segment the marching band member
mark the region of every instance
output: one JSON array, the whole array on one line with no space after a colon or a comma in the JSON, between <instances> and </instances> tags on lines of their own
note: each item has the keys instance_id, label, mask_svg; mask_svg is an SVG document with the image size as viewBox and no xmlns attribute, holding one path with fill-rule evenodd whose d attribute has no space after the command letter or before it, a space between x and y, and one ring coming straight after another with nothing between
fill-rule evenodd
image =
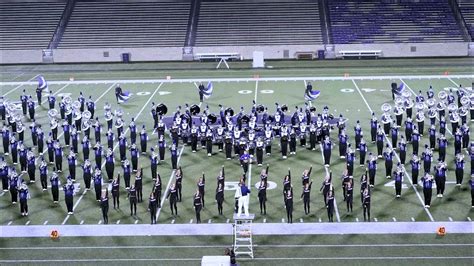
<instances>
[{"instance_id":1,"label":"marching band member","mask_svg":"<svg viewBox=\"0 0 474 266\"><path fill-rule=\"evenodd\" d=\"M438 139L438 143L439 159L443 161L445 161L446 155L446 149L448 144L447 140L444 135L445 134L440 134L440 135Z\"/></svg>"},{"instance_id":2,"label":"marching band member","mask_svg":"<svg viewBox=\"0 0 474 266\"><path fill-rule=\"evenodd\" d=\"M126 151L128 144L126 139L125 134L122 133L119 137L119 147L120 161L123 162L126 158Z\"/></svg>"},{"instance_id":3,"label":"marching band member","mask_svg":"<svg viewBox=\"0 0 474 266\"><path fill-rule=\"evenodd\" d=\"M136 215L137 205L137 191L134 185L132 185L128 191L128 196L130 204L130 208L131 214L129 215L134 216Z\"/></svg>"},{"instance_id":4,"label":"marching band member","mask_svg":"<svg viewBox=\"0 0 474 266\"><path fill-rule=\"evenodd\" d=\"M469 127L465 122L461 128L462 134L462 148L467 150L470 140L470 129Z\"/></svg>"},{"instance_id":5,"label":"marching band member","mask_svg":"<svg viewBox=\"0 0 474 266\"><path fill-rule=\"evenodd\" d=\"M430 149L434 149L436 144L436 129L435 125L432 124L429 129L428 131L429 137L429 145Z\"/></svg>"},{"instance_id":6,"label":"marching band member","mask_svg":"<svg viewBox=\"0 0 474 266\"><path fill-rule=\"evenodd\" d=\"M223 183L218 183L218 185L216 189L216 198L218 210L219 215L223 215L223 210L224 192L224 188L222 184Z\"/></svg>"},{"instance_id":7,"label":"marching band member","mask_svg":"<svg viewBox=\"0 0 474 266\"><path fill-rule=\"evenodd\" d=\"M446 135L446 121L444 116L442 116L440 117L439 126L439 133L443 135Z\"/></svg>"},{"instance_id":8,"label":"marching band member","mask_svg":"<svg viewBox=\"0 0 474 266\"><path fill-rule=\"evenodd\" d=\"M176 186L176 184L172 184L170 187L169 191L167 193L167 197L165 198L169 199L170 205L171 213L173 216L177 216L178 214L177 204L178 198L178 194Z\"/></svg>"},{"instance_id":9,"label":"marching band member","mask_svg":"<svg viewBox=\"0 0 474 266\"><path fill-rule=\"evenodd\" d=\"M353 175L354 164L355 158L355 154L351 147L351 145L349 142L345 158L346 158L346 168L348 172L348 175L351 176Z\"/></svg>"},{"instance_id":10,"label":"marching band member","mask_svg":"<svg viewBox=\"0 0 474 266\"><path fill-rule=\"evenodd\" d=\"M90 190L91 181L92 175L92 167L90 162L89 159L85 159L84 162L83 166L82 164L83 173L83 177L86 191Z\"/></svg>"},{"instance_id":11,"label":"marching band member","mask_svg":"<svg viewBox=\"0 0 474 266\"><path fill-rule=\"evenodd\" d=\"M147 146L148 136L146 130L145 125L143 125L140 134L140 142L141 150L142 154L146 154L147 150Z\"/></svg>"},{"instance_id":12,"label":"marching band member","mask_svg":"<svg viewBox=\"0 0 474 266\"><path fill-rule=\"evenodd\" d=\"M68 166L70 174L70 178L71 177L73 182L75 182L76 176L76 166L77 162L76 155L73 151L70 151L70 153L67 159L68 161Z\"/></svg>"},{"instance_id":13,"label":"marching band member","mask_svg":"<svg viewBox=\"0 0 474 266\"><path fill-rule=\"evenodd\" d=\"M55 163L57 171L60 172L62 172L62 163L63 151L61 146L60 145L59 141L56 141L54 144Z\"/></svg>"},{"instance_id":14,"label":"marching band member","mask_svg":"<svg viewBox=\"0 0 474 266\"><path fill-rule=\"evenodd\" d=\"M68 215L72 215L73 213L73 195L75 194L74 190L74 186L73 182L70 177L67 178L67 182L63 187L63 189L65 193L65 200L68 212Z\"/></svg>"},{"instance_id":15,"label":"marching band member","mask_svg":"<svg viewBox=\"0 0 474 266\"><path fill-rule=\"evenodd\" d=\"M310 197L311 187L313 182L311 181L312 182L308 182L303 185L303 191L301 195L302 200L303 198L304 208L305 213L307 216L310 212Z\"/></svg>"},{"instance_id":16,"label":"marching band member","mask_svg":"<svg viewBox=\"0 0 474 266\"><path fill-rule=\"evenodd\" d=\"M94 151L96 166L99 166L99 168L102 164L103 148L99 141L94 146Z\"/></svg>"},{"instance_id":17,"label":"marching band member","mask_svg":"<svg viewBox=\"0 0 474 266\"><path fill-rule=\"evenodd\" d=\"M82 146L83 156L84 160L88 160L89 159L90 149L91 145L90 144L89 138L85 135L83 138L82 143L81 141Z\"/></svg>"},{"instance_id":18,"label":"marching band member","mask_svg":"<svg viewBox=\"0 0 474 266\"><path fill-rule=\"evenodd\" d=\"M393 178L395 182L395 185L396 197L399 198L401 197L401 192L404 172L403 166L399 163L398 162L396 170L393 173Z\"/></svg>"},{"instance_id":19,"label":"marching band member","mask_svg":"<svg viewBox=\"0 0 474 266\"><path fill-rule=\"evenodd\" d=\"M456 156L456 160L455 163L456 167L455 168L456 180L456 184L457 186L461 186L463 180L464 170L464 155L460 153L459 152Z\"/></svg>"},{"instance_id":20,"label":"marching band member","mask_svg":"<svg viewBox=\"0 0 474 266\"><path fill-rule=\"evenodd\" d=\"M355 138L355 142L356 150L359 150L360 143L363 136L362 128L361 128L359 120L358 119L354 128Z\"/></svg>"},{"instance_id":21,"label":"marching band member","mask_svg":"<svg viewBox=\"0 0 474 266\"><path fill-rule=\"evenodd\" d=\"M131 169L129 161L126 159L125 159L122 166L123 170L124 180L126 189L128 190L130 188L131 172L132 172Z\"/></svg>"},{"instance_id":22,"label":"marching band member","mask_svg":"<svg viewBox=\"0 0 474 266\"><path fill-rule=\"evenodd\" d=\"M100 166L96 165L93 180L94 178L94 187L96 199L97 202L100 202L101 196L102 186L103 180L101 171Z\"/></svg>"},{"instance_id":23,"label":"marching band member","mask_svg":"<svg viewBox=\"0 0 474 266\"><path fill-rule=\"evenodd\" d=\"M120 180L120 172L117 177L114 178L111 185L112 187L112 193L114 209L120 209L119 204L120 204L119 200Z\"/></svg>"},{"instance_id":24,"label":"marching band member","mask_svg":"<svg viewBox=\"0 0 474 266\"><path fill-rule=\"evenodd\" d=\"M203 171L202 177L199 178L197 185L199 194L200 194L202 203L202 206L204 209L205 205L205 176Z\"/></svg>"},{"instance_id":25,"label":"marching band member","mask_svg":"<svg viewBox=\"0 0 474 266\"><path fill-rule=\"evenodd\" d=\"M7 192L8 190L9 181L8 178L8 166L6 162L4 157L0 156L0 178L2 182L2 186L3 192Z\"/></svg>"},{"instance_id":26,"label":"marching band member","mask_svg":"<svg viewBox=\"0 0 474 266\"><path fill-rule=\"evenodd\" d=\"M161 208L161 203L162 185L161 177L158 173L156 180L155 178L155 182L153 186L152 192L157 200L157 208Z\"/></svg>"},{"instance_id":27,"label":"marching band member","mask_svg":"<svg viewBox=\"0 0 474 266\"><path fill-rule=\"evenodd\" d=\"M26 183L22 183L18 190L19 197L20 201L20 211L22 216L28 216L28 199L32 198L31 197L27 186Z\"/></svg>"},{"instance_id":28,"label":"marching band member","mask_svg":"<svg viewBox=\"0 0 474 266\"><path fill-rule=\"evenodd\" d=\"M112 180L114 176L114 168L115 162L114 155L112 149L109 148L107 151L105 158L106 162L105 164L107 176L110 183Z\"/></svg>"},{"instance_id":29,"label":"marching band member","mask_svg":"<svg viewBox=\"0 0 474 266\"><path fill-rule=\"evenodd\" d=\"M400 159L401 164L404 165L406 161L407 145L403 135L401 135L400 138L400 142L398 144Z\"/></svg>"},{"instance_id":30,"label":"marching band member","mask_svg":"<svg viewBox=\"0 0 474 266\"><path fill-rule=\"evenodd\" d=\"M16 171L16 168L12 167L9 172L9 189L11 197L11 200L12 204L17 204L18 198L18 187L20 186L21 182L21 177L19 177Z\"/></svg>"},{"instance_id":31,"label":"marching band member","mask_svg":"<svg viewBox=\"0 0 474 266\"><path fill-rule=\"evenodd\" d=\"M171 162L172 168L173 170L177 169L178 157L178 151L177 144L175 143L173 143L170 148ZM161 153L160 156L161 158Z\"/></svg>"},{"instance_id":32,"label":"marching band member","mask_svg":"<svg viewBox=\"0 0 474 266\"><path fill-rule=\"evenodd\" d=\"M445 162L440 160L439 159L438 165L434 167L435 177L436 186L437 192L437 196L438 198L442 198L443 196L445 187L446 179L447 166Z\"/></svg>"},{"instance_id":33,"label":"marching band member","mask_svg":"<svg viewBox=\"0 0 474 266\"><path fill-rule=\"evenodd\" d=\"M378 134L378 130L381 128L379 124L378 125L378 120L374 112L372 112L372 116L370 122L371 135L371 139L372 143L375 143L376 139L376 137Z\"/></svg>"},{"instance_id":34,"label":"marching band member","mask_svg":"<svg viewBox=\"0 0 474 266\"><path fill-rule=\"evenodd\" d=\"M71 134L72 149L71 150L76 153L78 152L78 133L75 126L73 124Z\"/></svg>"},{"instance_id":35,"label":"marching band member","mask_svg":"<svg viewBox=\"0 0 474 266\"><path fill-rule=\"evenodd\" d=\"M280 144L281 148L282 158L285 159L287 158L288 142L288 137L289 139L288 133L288 129L285 123L280 129Z\"/></svg>"},{"instance_id":36,"label":"marching band member","mask_svg":"<svg viewBox=\"0 0 474 266\"><path fill-rule=\"evenodd\" d=\"M395 154L393 151L393 149L387 144L383 155L385 159L386 177L387 179L391 178L392 169L393 165L393 158Z\"/></svg>"},{"instance_id":37,"label":"marching band member","mask_svg":"<svg viewBox=\"0 0 474 266\"><path fill-rule=\"evenodd\" d=\"M65 145L67 147L69 147L70 143L70 125L66 122L68 121L64 121L62 125L64 137Z\"/></svg>"},{"instance_id":38,"label":"marching band member","mask_svg":"<svg viewBox=\"0 0 474 266\"><path fill-rule=\"evenodd\" d=\"M366 188L363 193L363 207L364 221L366 221L370 222L370 209L371 195L369 188Z\"/></svg>"},{"instance_id":39,"label":"marching band member","mask_svg":"<svg viewBox=\"0 0 474 266\"><path fill-rule=\"evenodd\" d=\"M95 102L92 100L92 96L89 96L89 98L86 105L87 105L87 109L91 114L91 118L93 118L95 113L95 107L96 109Z\"/></svg>"},{"instance_id":40,"label":"marching band member","mask_svg":"<svg viewBox=\"0 0 474 266\"><path fill-rule=\"evenodd\" d=\"M324 163L325 167L329 167L330 163L331 153L332 146L332 142L329 137L330 136L326 135L322 145L323 149L323 151Z\"/></svg>"},{"instance_id":41,"label":"marching band member","mask_svg":"<svg viewBox=\"0 0 474 266\"><path fill-rule=\"evenodd\" d=\"M96 143L100 143L101 141L101 129L102 127L99 121L98 117L97 116L93 125L94 131L95 141Z\"/></svg>"},{"instance_id":42,"label":"marching band member","mask_svg":"<svg viewBox=\"0 0 474 266\"><path fill-rule=\"evenodd\" d=\"M133 116L129 125L130 133L130 139L132 144L134 144L136 143L137 135L137 131L135 122L135 118Z\"/></svg>"},{"instance_id":43,"label":"marching band member","mask_svg":"<svg viewBox=\"0 0 474 266\"><path fill-rule=\"evenodd\" d=\"M157 200L154 195L153 193L150 193L148 208L150 211L151 220L151 224L156 224L156 215L158 206L157 204Z\"/></svg>"},{"instance_id":44,"label":"marching band member","mask_svg":"<svg viewBox=\"0 0 474 266\"><path fill-rule=\"evenodd\" d=\"M166 142L164 138L164 135L160 135L159 138L158 142L159 160L162 161L164 160L165 156L166 146Z\"/></svg>"},{"instance_id":45,"label":"marching band member","mask_svg":"<svg viewBox=\"0 0 474 266\"><path fill-rule=\"evenodd\" d=\"M107 140L107 146L109 149L113 149L114 141L115 139L113 131L110 128L106 134L105 133Z\"/></svg>"},{"instance_id":46,"label":"marching band member","mask_svg":"<svg viewBox=\"0 0 474 266\"><path fill-rule=\"evenodd\" d=\"M57 173L55 168L53 168L53 170L52 174L50 178L51 188L52 195L54 204L58 204L59 196L59 190L60 182L59 177Z\"/></svg>"},{"instance_id":47,"label":"marching band member","mask_svg":"<svg viewBox=\"0 0 474 266\"><path fill-rule=\"evenodd\" d=\"M391 130L391 136L392 144L392 148L395 149L397 148L398 134L398 130L399 130L397 126L396 125L392 125Z\"/></svg>"},{"instance_id":48,"label":"marching band member","mask_svg":"<svg viewBox=\"0 0 474 266\"><path fill-rule=\"evenodd\" d=\"M270 156L271 154L272 143L273 137L273 132L271 128L272 127L266 127L264 133L265 152L267 156Z\"/></svg>"},{"instance_id":49,"label":"marching band member","mask_svg":"<svg viewBox=\"0 0 474 266\"><path fill-rule=\"evenodd\" d=\"M43 155L44 147L44 133L41 125L38 125L37 132L37 151L39 155Z\"/></svg>"},{"instance_id":50,"label":"marching band member","mask_svg":"<svg viewBox=\"0 0 474 266\"><path fill-rule=\"evenodd\" d=\"M24 145L22 141L19 141L19 146L18 150L20 163L20 169L22 173L27 173L27 150Z\"/></svg>"},{"instance_id":51,"label":"marching band member","mask_svg":"<svg viewBox=\"0 0 474 266\"><path fill-rule=\"evenodd\" d=\"M29 96L27 104L28 106L28 112L30 120L33 120L35 117L35 104L31 96Z\"/></svg>"},{"instance_id":52,"label":"marching band member","mask_svg":"<svg viewBox=\"0 0 474 266\"><path fill-rule=\"evenodd\" d=\"M36 163L36 159L35 155L31 150L31 148L29 148L27 152L27 170L30 181L30 183L35 183L35 179Z\"/></svg>"},{"instance_id":53,"label":"marching band member","mask_svg":"<svg viewBox=\"0 0 474 266\"><path fill-rule=\"evenodd\" d=\"M362 137L361 139L358 148L360 156L360 166L364 166L366 153L367 153L367 144L366 144L364 139Z\"/></svg>"},{"instance_id":54,"label":"marching band member","mask_svg":"<svg viewBox=\"0 0 474 266\"><path fill-rule=\"evenodd\" d=\"M335 207L334 196L334 194L333 189L329 189L326 200L327 211L328 215L328 220L329 222L333 222L333 215Z\"/></svg>"},{"instance_id":55,"label":"marching band member","mask_svg":"<svg viewBox=\"0 0 474 266\"><path fill-rule=\"evenodd\" d=\"M419 132L421 136L423 136L424 130L424 125L425 115L423 110L418 110L416 116L416 120L418 127Z\"/></svg>"},{"instance_id":56,"label":"marching band member","mask_svg":"<svg viewBox=\"0 0 474 266\"><path fill-rule=\"evenodd\" d=\"M462 133L459 127L458 127L454 133L454 151L455 149L454 155L461 153L462 143Z\"/></svg>"},{"instance_id":57,"label":"marching band member","mask_svg":"<svg viewBox=\"0 0 474 266\"><path fill-rule=\"evenodd\" d=\"M426 172L422 179L423 183L423 188L424 200L425 208L430 208L431 203L432 191L433 176Z\"/></svg>"},{"instance_id":58,"label":"marching band member","mask_svg":"<svg viewBox=\"0 0 474 266\"><path fill-rule=\"evenodd\" d=\"M208 157L212 156L212 150L214 135L211 129L209 127L206 132L205 138L206 140L206 148Z\"/></svg>"},{"instance_id":59,"label":"marching band member","mask_svg":"<svg viewBox=\"0 0 474 266\"><path fill-rule=\"evenodd\" d=\"M367 161L368 165L367 167L368 169L369 179L369 183L370 187L374 187L376 173L377 167L377 160L375 156L370 152L369 153L369 160Z\"/></svg>"},{"instance_id":60,"label":"marching band member","mask_svg":"<svg viewBox=\"0 0 474 266\"><path fill-rule=\"evenodd\" d=\"M2 131L1 130L2 137L2 141L3 145L4 155L9 155L9 149L10 137L10 133L9 128L5 125L7 124L3 124Z\"/></svg>"},{"instance_id":61,"label":"marching band member","mask_svg":"<svg viewBox=\"0 0 474 266\"><path fill-rule=\"evenodd\" d=\"M429 147L428 149L428 145L425 145L425 150L422 154L423 163L424 169L424 173L429 173L431 169L431 164L433 156L432 150Z\"/></svg>"},{"instance_id":62,"label":"marching band member","mask_svg":"<svg viewBox=\"0 0 474 266\"><path fill-rule=\"evenodd\" d=\"M108 193L108 189L106 188L102 193L102 194L99 201L100 201L100 204L102 212L104 224L108 224L108 212L109 208Z\"/></svg>"},{"instance_id":63,"label":"marching band member","mask_svg":"<svg viewBox=\"0 0 474 266\"><path fill-rule=\"evenodd\" d=\"M419 142L421 138L420 139L420 135L416 126L414 126L413 132L411 138L413 153L417 154L418 155L419 146Z\"/></svg>"},{"instance_id":64,"label":"marching band member","mask_svg":"<svg viewBox=\"0 0 474 266\"><path fill-rule=\"evenodd\" d=\"M379 158L383 158L383 147L385 136L384 132L381 126L379 126L376 133L376 139L377 153L377 157Z\"/></svg>"},{"instance_id":65,"label":"marching band member","mask_svg":"<svg viewBox=\"0 0 474 266\"><path fill-rule=\"evenodd\" d=\"M407 120L405 122L405 137L408 142L411 142L412 138L413 129L414 127L411 117L407 117Z\"/></svg>"}]
</instances>

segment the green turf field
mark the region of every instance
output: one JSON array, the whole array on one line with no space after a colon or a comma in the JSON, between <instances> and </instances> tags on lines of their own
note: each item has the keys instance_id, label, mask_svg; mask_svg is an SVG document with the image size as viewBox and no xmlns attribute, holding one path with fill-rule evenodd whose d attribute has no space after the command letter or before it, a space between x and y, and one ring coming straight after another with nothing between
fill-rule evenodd
<instances>
[{"instance_id":1,"label":"green turf field","mask_svg":"<svg viewBox=\"0 0 474 266\"><path fill-rule=\"evenodd\" d=\"M392 102L389 90L391 82L405 82L413 92L426 91L430 84L437 91L460 86L470 87L474 78L452 78L443 74L446 70L451 75L472 73L472 61L462 59L412 60L330 61L322 62L267 62L275 69L257 70L248 69L249 62L231 64L231 70L212 70L214 63L196 64L168 63L164 64L96 65L4 66L0 68L2 82L22 82L35 79L36 75L42 73L51 83L50 88L57 96L69 95L76 100L80 91L96 100L97 113L103 123L103 106L107 101L115 106L114 89L119 79L134 79L134 83L121 83L122 89L131 91L134 95L128 103L121 105L126 123L135 116L138 129L143 123L149 130L153 126L150 112L151 102L166 104L172 113L179 104L199 102L194 79L223 78L214 82L214 94L205 102L212 112L218 113L220 104L238 109L242 106L249 111L253 100L268 107L273 114L275 102L288 105L292 115L294 106L304 106L303 94L306 82L312 81L314 88L322 91L321 95L314 103L319 113L325 104L335 116L342 114L348 119L347 131L353 144L353 127L356 120L360 120L367 140L370 136L369 126L370 110L374 110L379 118L382 112L380 106L386 102ZM257 214L255 223L285 223L286 216L282 196L282 178L291 167L295 199L293 219L295 223L327 222L326 210L319 189L325 175L321 150L310 151L298 145L297 153L284 160L279 152L278 140L273 140L272 156L264 158L264 164L270 164L269 181L275 182L277 187L267 192L267 216L260 215L255 188L250 199L250 211ZM474 217L470 202L470 192L467 184L470 164L466 164L463 186L459 188L448 182L444 199L433 198L432 206L428 211L423 208L421 187L413 188L406 175L401 199L395 199L395 189L384 176L385 172L383 160L379 160L375 188L372 192L372 220L380 222L409 221L467 221ZM226 182L238 182L242 171L237 159L227 162L224 154L218 152L215 145L213 157L207 157L204 149L192 154L189 146L184 146L179 161L185 174L183 185L183 202L178 203L179 216L172 217L166 200L158 215L158 223L195 223L192 201L198 179L202 172L206 172L206 206L200 214L204 223L227 223L232 221L234 198L234 190L225 191L224 215L219 216L214 198L217 174L223 164L226 170ZM42 192L39 182L30 185L29 217L21 217L18 205L11 205L9 192L0 194L0 225L97 224L101 222L101 211L95 200L94 191L83 193L82 169L76 170L81 189L74 199L74 215L67 215L63 192L60 195L60 205L53 205L50 191ZM251 262L256 265L269 264L271 258L286 257L302 257L298 264L342 263L333 257L372 256L473 256L473 248L415 247L395 248L362 247L343 249L340 253L332 248L278 248L288 253L276 253L274 248L257 249L256 257L270 259ZM433 243L433 236L409 236L352 236L337 237L327 236L304 239L288 238L288 242L277 237L258 237L256 245L283 243L303 244L340 243L394 243ZM144 202L138 205L137 217L130 217L129 206L124 187L122 189L120 210L109 210L109 223L131 224L136 223L150 223L146 200L152 188L149 159L143 155L138 161L144 169ZM338 158L337 144L332 154L330 170L334 173L337 206L335 222L363 222L363 216L359 193L354 193L354 212L347 214L339 178L345 166L344 160ZM52 246L66 244L81 247L99 245L152 245L173 244L167 238L150 241L145 238L113 238L109 241L92 238L74 238L57 243L51 242ZM311 200L311 214L305 216L302 201L298 201L302 191L300 176L309 166L313 166L312 178L314 182ZM35 85L9 84L1 83L0 93L9 99L18 100L23 89L35 97ZM178 248L157 250L142 249L136 254L137 258L180 258ZM230 244L232 240L191 238L177 241L177 245L207 244L220 246ZM158 169L165 188L173 180L168 151L165 161L160 162ZM447 151L448 181L455 181L453 160L454 148L451 144ZM37 109L37 121L48 129L47 103ZM59 251L64 258L80 258L93 254L85 248L79 252ZM117 258L133 251L110 250L106 252L101 250L100 258ZM260 167L253 164L248 179L253 187L259 180ZM451 236L443 240L452 243L473 243L469 236ZM36 250L25 258L50 258L50 251ZM354 165L355 192L359 189L358 179L365 170ZM0 254L10 254L1 258L18 258L20 250L0 250ZM195 259L203 255L194 248L187 248L187 257ZM20 246L18 240L5 240L1 247ZM403 75L402 79L379 79L380 75ZM26 146L32 145L29 130L25 130ZM63 162L62 184L67 176L67 163ZM122 169L116 149L116 173ZM223 249L219 247L208 252L219 255ZM158 142L155 135L150 137L149 146ZM150 79L164 79L169 75L171 80L151 82ZM368 150L376 152L375 144L369 143ZM313 261L312 257L327 257L327 260ZM420 143L420 149L428 140L426 135ZM236 77L245 79L237 81L224 81ZM337 131L330 136L337 143ZM379 260L368 260L370 264L380 264ZM411 75L438 75L420 78ZM40 245L47 245L43 240L34 240ZM452 144L453 137L448 132L447 138ZM402 260L405 263L416 263L420 261ZM470 259L456 263L467 265ZM279 260L280 264L292 264L288 261ZM94 81L81 85L77 81L89 81ZM396 264L398 260L389 260L388 264ZM271 80L272 77L286 77L278 80ZM335 79L319 80L323 77L332 77ZM173 266L174 261L162 261ZM421 261L428 265L433 265L431 261ZM191 260L182 263L197 264ZM435 262L444 265L444 259ZM82 164L82 155L77 160ZM305 79L294 77L313 77Z\"/></svg>"}]
</instances>

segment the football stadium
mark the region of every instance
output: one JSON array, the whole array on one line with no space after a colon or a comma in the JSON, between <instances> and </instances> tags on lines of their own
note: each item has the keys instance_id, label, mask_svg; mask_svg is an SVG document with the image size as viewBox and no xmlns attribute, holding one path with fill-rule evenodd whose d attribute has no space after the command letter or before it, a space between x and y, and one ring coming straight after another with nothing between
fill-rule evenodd
<instances>
[{"instance_id":1,"label":"football stadium","mask_svg":"<svg viewBox=\"0 0 474 266\"><path fill-rule=\"evenodd\" d=\"M0 131L2 138L0 150L0 264L6 264L235 265L472 265L474 261L474 140L471 136L474 118L474 0L8 0L0 2Z\"/></svg>"}]
</instances>

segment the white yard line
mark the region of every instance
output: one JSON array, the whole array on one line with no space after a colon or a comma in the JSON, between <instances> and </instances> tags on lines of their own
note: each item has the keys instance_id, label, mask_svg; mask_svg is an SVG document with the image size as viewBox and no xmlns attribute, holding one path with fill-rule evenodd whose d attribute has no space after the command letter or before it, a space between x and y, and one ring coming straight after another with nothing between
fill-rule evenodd
<instances>
[{"instance_id":1,"label":"white yard line","mask_svg":"<svg viewBox=\"0 0 474 266\"><path fill-rule=\"evenodd\" d=\"M406 171L404 167L403 169L404 173L406 177L405 180L408 179L412 186L412 187L416 194L423 208L433 223L434 219L430 211L426 208L424 208L424 202L420 194L412 182L411 178ZM368 108L371 114L372 112L373 114L373 110L365 98L355 80L353 79L352 81L355 87L359 93L362 99ZM384 135L386 139L388 144L391 146L391 140L385 135ZM399 155L395 152L395 155L399 162L400 160Z\"/></svg>"},{"instance_id":2,"label":"white yard line","mask_svg":"<svg viewBox=\"0 0 474 266\"><path fill-rule=\"evenodd\" d=\"M337 222L341 222L337 204L335 194L334 197L334 208L336 215ZM324 160L323 147L321 142L320 145L320 150L323 161L323 166L325 169L327 177L328 176L330 175L328 168L324 166Z\"/></svg>"},{"instance_id":3,"label":"white yard line","mask_svg":"<svg viewBox=\"0 0 474 266\"><path fill-rule=\"evenodd\" d=\"M25 85L34 85L38 83L32 82L34 83L30 82L38 76L38 74L32 78L30 79L26 82L11 82L13 83L17 83L13 85L17 85L17 86L4 94L3 95L4 97L13 92L19 88ZM4 84L0 83L2 85L7 85L5 84Z\"/></svg>"},{"instance_id":4,"label":"white yard line","mask_svg":"<svg viewBox=\"0 0 474 266\"><path fill-rule=\"evenodd\" d=\"M171 185L173 178L174 180L174 175L176 170L173 170L171 174L166 188L165 191L162 196L161 200L161 204L159 209L157 210L156 219L158 221L159 216L163 207L164 202L169 189ZM180 160L184 150L185 146L182 146L177 159L177 164L179 165Z\"/></svg>"},{"instance_id":5,"label":"white yard line","mask_svg":"<svg viewBox=\"0 0 474 266\"><path fill-rule=\"evenodd\" d=\"M141 109L135 117L135 119L139 119L138 118L143 112L155 95L159 90L163 84L164 83L160 83L148 100L143 106ZM85 194L86 194L87 190L84 190L80 197L79 198L76 202L73 207L73 211L74 211L81 201ZM115 84L115 82L110 88L99 97L96 101L97 101L105 95ZM65 218L62 223L64 225L70 217L72 215L68 214ZM118 141L114 146L112 151L115 151L118 146ZM124 132L125 135L128 132L130 128L128 127ZM101 169L104 168L106 162L104 161L102 164Z\"/></svg>"},{"instance_id":6,"label":"white yard line","mask_svg":"<svg viewBox=\"0 0 474 266\"><path fill-rule=\"evenodd\" d=\"M256 80L255 86L254 99L255 103L257 103L257 99L258 87L258 82L260 81Z\"/></svg>"},{"instance_id":7,"label":"white yard line","mask_svg":"<svg viewBox=\"0 0 474 266\"><path fill-rule=\"evenodd\" d=\"M298 77L267 77L257 79L260 81L302 81L306 80L319 81L336 81L367 80L391 80L403 78L406 79L434 79L447 78L443 75L382 75L380 76L354 76L350 77L330 76L322 77L318 76ZM196 79L174 79L170 80L164 79L139 79L117 80L93 80L71 81L48 81L49 85L62 84L104 84L115 82L122 84L141 83L146 84L163 82L164 83L174 83L197 82L205 82L209 81L216 82L244 82L255 81L255 78L204 78ZM0 85L36 85L36 82L0 82ZM452 78L474 78L474 75L451 75Z\"/></svg>"}]
</instances>

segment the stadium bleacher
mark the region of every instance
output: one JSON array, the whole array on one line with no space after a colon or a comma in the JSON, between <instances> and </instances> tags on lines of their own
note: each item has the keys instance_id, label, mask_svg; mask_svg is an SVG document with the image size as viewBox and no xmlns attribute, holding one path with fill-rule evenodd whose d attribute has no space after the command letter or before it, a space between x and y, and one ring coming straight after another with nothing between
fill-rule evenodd
<instances>
[{"instance_id":1,"label":"stadium bleacher","mask_svg":"<svg viewBox=\"0 0 474 266\"><path fill-rule=\"evenodd\" d=\"M219 0L221 1L202 0L201 3L195 43L196 46L221 46L244 45L274 45L297 44L319 44L323 43L321 31L318 2L310 0L280 1L257 0L253 1L248 0L230 1Z\"/></svg>"},{"instance_id":2,"label":"stadium bleacher","mask_svg":"<svg viewBox=\"0 0 474 266\"><path fill-rule=\"evenodd\" d=\"M1 25L0 30L0 49L4 50L13 49L46 49L61 18L65 5L65 1L48 1L22 2L14 1L16 2L2 1L0 4L0 21Z\"/></svg>"},{"instance_id":3,"label":"stadium bleacher","mask_svg":"<svg viewBox=\"0 0 474 266\"><path fill-rule=\"evenodd\" d=\"M474 40L474 1L462 1L460 2L459 3L459 7L467 26L469 33L471 37L471 40Z\"/></svg>"},{"instance_id":4,"label":"stadium bleacher","mask_svg":"<svg viewBox=\"0 0 474 266\"><path fill-rule=\"evenodd\" d=\"M333 38L333 42L337 44L362 43L391 43L436 42L462 42L463 40L461 32L450 7L447 1L441 0L433 0L417 2L406 2L402 1L396 3L380 1L358 0L333 0L329 1L329 10L332 27Z\"/></svg>"},{"instance_id":5,"label":"stadium bleacher","mask_svg":"<svg viewBox=\"0 0 474 266\"><path fill-rule=\"evenodd\" d=\"M58 48L81 48L116 47L149 47L184 46L189 15L190 5L190 0L169 0L167 1L138 1L128 2L98 1L77 1L75 7Z\"/></svg>"}]
</instances>

